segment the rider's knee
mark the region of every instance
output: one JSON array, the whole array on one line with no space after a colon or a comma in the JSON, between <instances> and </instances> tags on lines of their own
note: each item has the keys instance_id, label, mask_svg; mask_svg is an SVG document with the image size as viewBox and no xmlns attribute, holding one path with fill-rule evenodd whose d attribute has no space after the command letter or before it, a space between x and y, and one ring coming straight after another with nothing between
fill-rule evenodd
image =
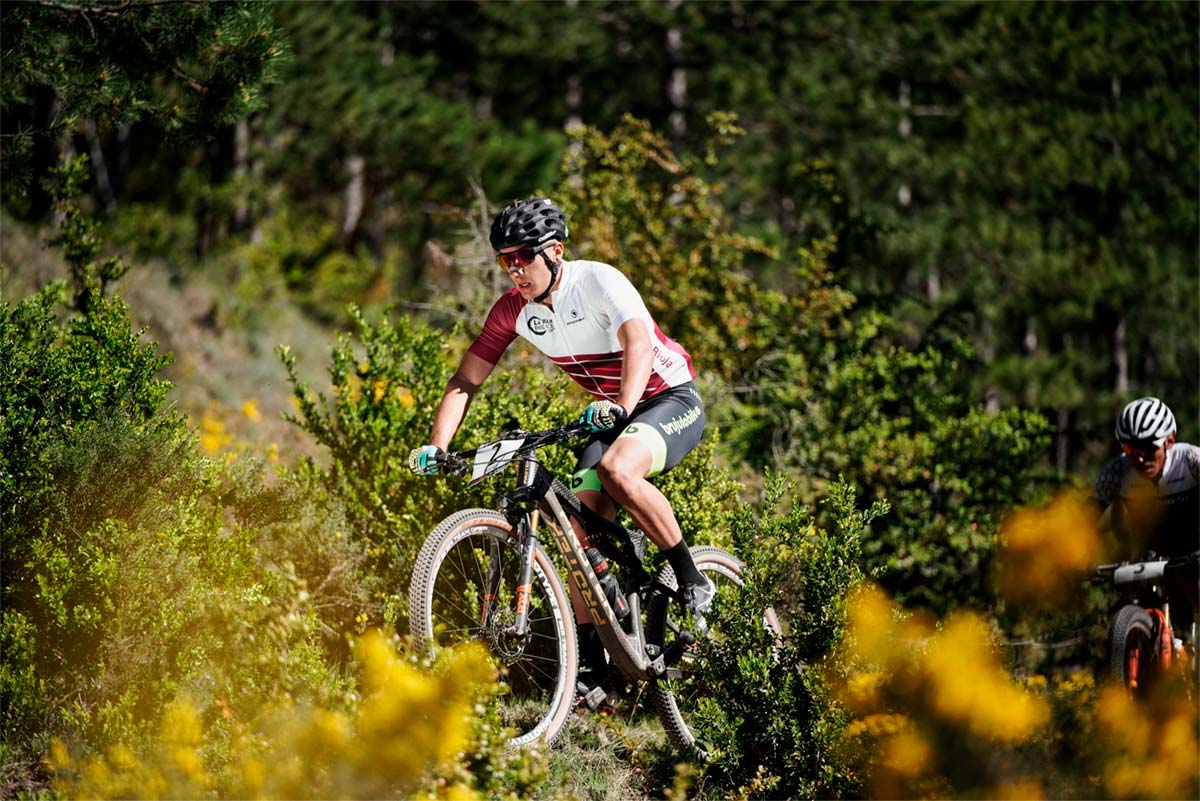
<instances>
[{"instance_id":1,"label":"rider's knee","mask_svg":"<svg viewBox=\"0 0 1200 801\"><path fill-rule=\"evenodd\" d=\"M597 467L597 474L604 489L612 496L616 498L623 498L628 496L631 490L642 477L636 470L636 466L631 460L623 458L618 454L606 454Z\"/></svg>"}]
</instances>

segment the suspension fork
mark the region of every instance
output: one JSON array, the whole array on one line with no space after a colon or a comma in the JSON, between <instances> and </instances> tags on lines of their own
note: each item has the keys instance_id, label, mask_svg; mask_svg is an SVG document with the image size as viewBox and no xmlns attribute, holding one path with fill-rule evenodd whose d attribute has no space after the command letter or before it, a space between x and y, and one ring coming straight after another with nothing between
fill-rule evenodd
<instances>
[{"instance_id":1,"label":"suspension fork","mask_svg":"<svg viewBox=\"0 0 1200 801\"><path fill-rule=\"evenodd\" d=\"M537 529L540 511L535 509L531 514L523 515L518 521L518 535L522 544L521 559L518 569L514 623L513 630L517 636L524 636L528 632L530 611L529 602L533 573L533 561L538 542Z\"/></svg>"}]
</instances>

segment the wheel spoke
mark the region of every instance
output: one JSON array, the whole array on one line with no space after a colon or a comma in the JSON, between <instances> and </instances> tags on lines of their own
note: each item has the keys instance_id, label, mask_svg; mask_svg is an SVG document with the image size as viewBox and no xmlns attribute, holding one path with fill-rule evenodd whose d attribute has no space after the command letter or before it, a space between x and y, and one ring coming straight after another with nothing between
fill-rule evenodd
<instances>
[{"instance_id":1,"label":"wheel spoke","mask_svg":"<svg viewBox=\"0 0 1200 801\"><path fill-rule=\"evenodd\" d=\"M575 658L568 600L560 585L551 583L550 564L540 554L530 588L528 625L523 636L515 634L515 593L520 556L501 526L463 522L446 530L447 542L439 557L432 557L422 579L425 592L414 592L415 603L427 605L422 617L437 646L445 647L473 638L487 646L503 670L501 681L509 690L496 699L502 721L516 729L517 741L536 736L553 737L564 722L572 696ZM499 579L493 611L486 622L482 620L491 577ZM565 642L572 642L569 654Z\"/></svg>"}]
</instances>

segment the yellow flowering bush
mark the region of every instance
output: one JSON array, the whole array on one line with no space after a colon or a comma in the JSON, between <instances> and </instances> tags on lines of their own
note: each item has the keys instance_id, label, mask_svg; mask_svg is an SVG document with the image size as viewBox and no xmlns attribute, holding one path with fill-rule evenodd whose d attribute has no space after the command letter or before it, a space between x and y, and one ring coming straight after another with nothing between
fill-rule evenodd
<instances>
[{"instance_id":1,"label":"yellow flowering bush","mask_svg":"<svg viewBox=\"0 0 1200 801\"><path fill-rule=\"evenodd\" d=\"M1190 699L1181 681L1177 686L1166 685L1149 703L1137 704L1117 686L1103 687L1095 706L1097 730L1106 747L1098 770L1107 796L1115 798L1153 798L1174 799L1197 798L1200 790L1200 747L1197 737L1197 710L1193 695Z\"/></svg>"},{"instance_id":2,"label":"yellow flowering bush","mask_svg":"<svg viewBox=\"0 0 1200 801\"><path fill-rule=\"evenodd\" d=\"M409 797L423 786L439 797L461 799L478 797L462 775L451 781L437 781L434 772L451 772L473 742L475 718L495 672L482 649L470 645L447 654L434 672L424 672L398 655L390 642L376 630L359 639L355 652L361 668L360 698L349 711L284 702L265 714L257 726L237 725L232 758L223 763L211 757L200 712L186 700L175 701L164 712L158 736L141 757L124 745L111 746L103 756L75 759L62 742L55 742L50 759L55 792L62 797L101 798L198 798L207 797L264 799Z\"/></svg>"},{"instance_id":3,"label":"yellow flowering bush","mask_svg":"<svg viewBox=\"0 0 1200 801\"><path fill-rule=\"evenodd\" d=\"M1195 798L1200 796L1200 749L1194 678L1179 672L1160 683L1150 697L1136 703L1117 686L1098 685L1090 673L1075 671L1052 677L1033 675L1019 681L1009 675L982 617L960 613L937 623L900 610L879 588L867 584L851 597L842 675L836 680L840 700L852 717L845 731L848 754L869 771L869 794L876 798L963 797L1006 799L1072 797L1101 798Z\"/></svg>"},{"instance_id":4,"label":"yellow flowering bush","mask_svg":"<svg viewBox=\"0 0 1200 801\"><path fill-rule=\"evenodd\" d=\"M960 788L981 796L996 788L997 781L1013 779L1007 771L989 777L991 758L1000 749L1018 745L1037 735L1049 722L1049 707L1044 700L1012 680L995 656L987 624L975 614L957 613L937 626L918 616L903 614L879 588L867 583L850 600L849 632L845 652L848 668L841 684L841 700L855 716L846 731L848 741L862 745L872 774L871 791L874 797L925 796L948 781L952 787L960 783L960 775L975 772L976 785Z\"/></svg>"},{"instance_id":5,"label":"yellow flowering bush","mask_svg":"<svg viewBox=\"0 0 1200 801\"><path fill-rule=\"evenodd\" d=\"M1080 579L1095 566L1100 557L1102 541L1097 526L1098 516L1087 500L1070 493L1063 493L1046 506L1020 509L1009 516L1001 527L999 553L997 563L997 578L1001 595L1009 601L1039 607L1058 606L1078 587Z\"/></svg>"}]
</instances>

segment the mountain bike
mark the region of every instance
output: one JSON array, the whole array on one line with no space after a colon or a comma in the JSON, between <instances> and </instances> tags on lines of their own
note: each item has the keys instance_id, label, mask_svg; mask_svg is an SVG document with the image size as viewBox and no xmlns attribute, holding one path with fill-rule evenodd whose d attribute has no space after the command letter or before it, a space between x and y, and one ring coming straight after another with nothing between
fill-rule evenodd
<instances>
[{"instance_id":1,"label":"mountain bike","mask_svg":"<svg viewBox=\"0 0 1200 801\"><path fill-rule=\"evenodd\" d=\"M648 682L657 714L674 746L704 759L711 745L697 739L692 722L703 697L713 697L718 691L704 682L681 680L698 672L695 644L700 636L721 637L702 616L685 615L673 570L667 565L652 576L643 563L645 535L591 511L542 462L537 452L544 447L567 443L587 434L579 422L540 432L510 431L474 449L443 454L438 463L441 474L469 475L472 486L515 466L515 483L501 492L497 510L467 509L452 514L434 528L417 557L410 590L410 630L419 648L428 652L466 641L483 642L499 664L505 690L499 698L502 721L515 732L511 745L554 742L575 705L578 658L576 628L564 574L573 578L614 668L627 682ZM570 521L576 521L620 573L630 613L619 623ZM743 585L742 564L734 555L710 545L691 548L697 568L718 587L715 604L732 588ZM782 633L774 610L765 609L762 622L778 637ZM552 552L543 549L543 531L548 531Z\"/></svg>"},{"instance_id":2,"label":"mountain bike","mask_svg":"<svg viewBox=\"0 0 1200 801\"><path fill-rule=\"evenodd\" d=\"M1112 676L1135 698L1143 696L1166 672L1176 669L1184 673L1195 670L1197 637L1195 613L1187 599L1173 597L1175 591L1189 581L1195 584L1200 567L1200 551L1181 557L1099 565L1093 578L1094 583L1110 583L1122 593L1124 601L1113 618L1108 634L1107 655Z\"/></svg>"}]
</instances>

